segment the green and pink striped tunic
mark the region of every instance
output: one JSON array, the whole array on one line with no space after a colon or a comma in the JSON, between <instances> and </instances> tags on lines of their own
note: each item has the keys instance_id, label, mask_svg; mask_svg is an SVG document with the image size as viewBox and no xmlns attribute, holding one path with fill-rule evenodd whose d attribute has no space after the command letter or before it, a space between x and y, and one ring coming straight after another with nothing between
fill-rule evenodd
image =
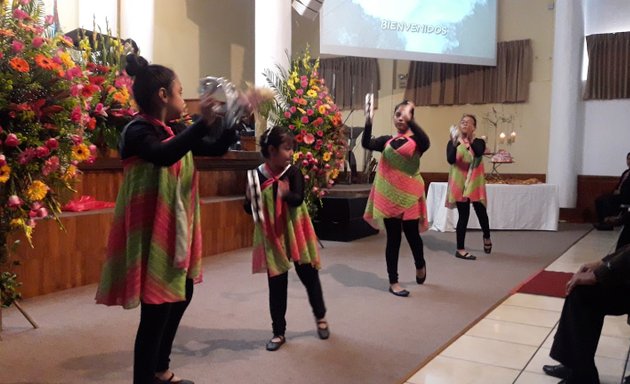
<instances>
[{"instance_id":1,"label":"green and pink striped tunic","mask_svg":"<svg viewBox=\"0 0 630 384\"><path fill-rule=\"evenodd\" d=\"M271 277L286 273L291 267L292 261L301 264L309 264L318 269L320 268L320 259L317 246L317 239L305 201L297 207L291 207L277 195L274 199L273 185L277 183L284 183L286 188L289 188L288 181L268 174L266 168L262 166L257 169L264 174L267 180L261 184L261 200L264 219L257 221L254 228L252 273L267 272Z\"/></svg>"},{"instance_id":2,"label":"green and pink striped tunic","mask_svg":"<svg viewBox=\"0 0 630 384\"><path fill-rule=\"evenodd\" d=\"M391 140L395 140L395 136L386 143L379 162L374 182L371 190L363 217L369 224L378 229L383 226L383 218L400 218L404 220L412 220L419 219L419 231L425 231L428 227L424 180L419 172L421 154L416 151L416 144L414 140L407 140L405 144L396 149L390 145Z\"/></svg>"},{"instance_id":3,"label":"green and pink striped tunic","mask_svg":"<svg viewBox=\"0 0 630 384\"><path fill-rule=\"evenodd\" d=\"M202 281L200 212L198 192L198 176L194 169L192 153L190 152L171 167L157 166L138 157L131 157L123 161L123 182L117 198L114 218L109 237L106 259L96 297L97 303L108 305L120 305L127 309L137 307L141 302L151 304L185 301L185 279L190 278L197 282Z\"/></svg>"},{"instance_id":4,"label":"green and pink striped tunic","mask_svg":"<svg viewBox=\"0 0 630 384\"><path fill-rule=\"evenodd\" d=\"M482 156L475 157L471 150L467 149L465 145L459 145L456 149L456 158L455 163L451 165L449 173L447 193L446 207L451 208L456 208L456 202L475 201L479 201L485 206L487 201L485 183L485 174Z\"/></svg>"}]
</instances>

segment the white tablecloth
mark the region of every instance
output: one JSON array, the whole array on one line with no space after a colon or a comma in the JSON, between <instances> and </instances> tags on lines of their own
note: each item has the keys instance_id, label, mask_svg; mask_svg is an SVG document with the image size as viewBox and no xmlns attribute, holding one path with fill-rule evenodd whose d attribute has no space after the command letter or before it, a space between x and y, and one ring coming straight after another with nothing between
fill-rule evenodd
<instances>
[{"instance_id":1,"label":"white tablecloth","mask_svg":"<svg viewBox=\"0 0 630 384\"><path fill-rule=\"evenodd\" d=\"M491 229L530 230L550 230L554 231L558 229L559 208L558 186L550 184L518 185L493 184L486 184L488 203L487 209ZM449 209L445 207L447 188L447 182L432 182L429 186L427 197L427 206L430 229L443 232L450 232L455 230L458 217L457 208ZM477 217L471 204L471 212L467 228L480 228Z\"/></svg>"}]
</instances>

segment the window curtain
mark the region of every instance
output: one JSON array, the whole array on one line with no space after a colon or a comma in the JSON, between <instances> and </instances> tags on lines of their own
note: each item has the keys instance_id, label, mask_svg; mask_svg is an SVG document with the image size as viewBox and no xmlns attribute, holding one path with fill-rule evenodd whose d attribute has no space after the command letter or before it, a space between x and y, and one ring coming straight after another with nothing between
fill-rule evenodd
<instances>
[{"instance_id":1,"label":"window curtain","mask_svg":"<svg viewBox=\"0 0 630 384\"><path fill-rule=\"evenodd\" d=\"M497 43L497 66L490 66L468 65L422 62L410 62L409 77L405 93L405 98L413 101L418 105L448 105L502 103L515 103L527 101L532 69L532 53L530 39L514 41L503 42Z\"/></svg>"},{"instance_id":2,"label":"window curtain","mask_svg":"<svg viewBox=\"0 0 630 384\"><path fill-rule=\"evenodd\" d=\"M615 99L630 98L630 32L618 32L620 33L600 34L590 35L586 37L587 49L589 62L586 83L583 95L584 100L599 99Z\"/></svg>"},{"instance_id":3,"label":"window curtain","mask_svg":"<svg viewBox=\"0 0 630 384\"><path fill-rule=\"evenodd\" d=\"M340 57L338 58L330 58L320 59L320 76L324 78L325 83L337 106L341 109L363 109L365 98L366 93L375 93L375 105L377 105L376 96L380 87L378 64L377 59L370 58L348 57Z\"/></svg>"}]
</instances>

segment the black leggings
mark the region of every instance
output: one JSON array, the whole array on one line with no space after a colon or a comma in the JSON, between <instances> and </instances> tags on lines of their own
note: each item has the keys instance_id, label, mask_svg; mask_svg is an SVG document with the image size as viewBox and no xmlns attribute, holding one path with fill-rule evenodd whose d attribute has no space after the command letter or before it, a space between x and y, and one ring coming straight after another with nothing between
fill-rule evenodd
<instances>
[{"instance_id":1,"label":"black leggings","mask_svg":"<svg viewBox=\"0 0 630 384\"><path fill-rule=\"evenodd\" d=\"M286 329L286 320L285 318L287 307L288 272L272 277L268 276L269 294L269 304L272 321L272 327L274 336L284 336ZM294 263L297 274L302 283L306 288L309 301L316 319L324 319L326 311L318 270L310 264L300 264Z\"/></svg>"},{"instance_id":2,"label":"black leggings","mask_svg":"<svg viewBox=\"0 0 630 384\"><path fill-rule=\"evenodd\" d=\"M470 201L465 202L457 202L456 204L459 216L456 228L457 249L461 250L465 249L465 237L470 214ZM475 201L472 204L483 232L483 239L490 239L490 234L489 221L486 208L481 202Z\"/></svg>"},{"instance_id":3,"label":"black leggings","mask_svg":"<svg viewBox=\"0 0 630 384\"><path fill-rule=\"evenodd\" d=\"M398 282L398 263L402 234L403 231L411 249L413 256L416 269L422 269L425 265L425 261L423 253L423 242L419 233L419 220L403 220L399 218L386 218L384 221L387 237L386 253L385 251L388 276L390 284L394 284Z\"/></svg>"},{"instance_id":4,"label":"black leggings","mask_svg":"<svg viewBox=\"0 0 630 384\"><path fill-rule=\"evenodd\" d=\"M141 316L135 342L134 355L134 384L152 384L155 380L155 373L169 370L170 356L173 342L181 319L192 298L193 292L193 279L186 279L186 301L158 304L149 304L141 303Z\"/></svg>"}]
</instances>

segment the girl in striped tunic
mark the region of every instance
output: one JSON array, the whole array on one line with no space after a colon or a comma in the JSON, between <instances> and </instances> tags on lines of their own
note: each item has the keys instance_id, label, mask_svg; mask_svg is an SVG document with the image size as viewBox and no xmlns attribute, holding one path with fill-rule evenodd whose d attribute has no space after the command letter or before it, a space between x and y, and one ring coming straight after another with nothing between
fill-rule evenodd
<instances>
[{"instance_id":1,"label":"girl in striped tunic","mask_svg":"<svg viewBox=\"0 0 630 384\"><path fill-rule=\"evenodd\" d=\"M473 136L476 129L476 119L474 115L465 114L460 121L458 127L447 144L447 162L451 164L449 174L446 207L451 208L457 208L459 216L456 228L457 249L455 253L456 257L466 260L475 260L476 257L465 250L465 238L470 212L470 205L471 201L483 232L483 243L485 252L490 254L492 247L490 236L489 222L486 207L485 173L482 159L486 146L484 140Z\"/></svg>"},{"instance_id":2,"label":"girl in striped tunic","mask_svg":"<svg viewBox=\"0 0 630 384\"><path fill-rule=\"evenodd\" d=\"M193 155L214 156L222 155L236 139L235 129L226 129L216 141L207 137L211 130L219 129L221 122L212 109L218 103L207 95L201 98L202 118L190 126L169 126L165 123L180 117L185 109L181 82L171 69L158 65L151 65L142 57L128 54L126 70L134 78L133 95L141 113L122 131L120 151L123 165L123 181L119 191L104 264L96 298L97 303L121 306L128 309L140 306L140 321L136 336L134 352L134 384L150 384L171 383L192 384L192 381L180 379L169 368L171 349L179 323L192 297L194 283L201 282L201 238L198 176L194 168Z\"/></svg>"},{"instance_id":3,"label":"girl in striped tunic","mask_svg":"<svg viewBox=\"0 0 630 384\"><path fill-rule=\"evenodd\" d=\"M276 126L264 132L260 139L260 146L265 162L255 169L248 171L248 187L246 191L245 211L252 214L255 222L253 252L253 273L266 272L269 286L269 305L271 313L273 336L266 345L267 351L277 351L285 342L288 278L288 272L293 263L297 274L306 289L315 320L319 338L326 340L329 336L329 329L325 316L326 312L319 275L320 259L317 247L317 239L304 198L304 178L300 170L292 164L293 157L294 139L290 130L286 127Z\"/></svg>"},{"instance_id":4,"label":"girl in striped tunic","mask_svg":"<svg viewBox=\"0 0 630 384\"><path fill-rule=\"evenodd\" d=\"M407 297L410 293L400 285L398 279L398 262L402 233L403 231L412 251L416 272L416 284L423 284L426 278L426 265L423 252L423 243L419 233L428 229L424 182L420 172L420 158L430 146L430 141L427 135L414 120L414 103L404 100L394 108L393 122L398 132L395 136L387 135L371 139L372 127L372 114L366 110L366 122L361 144L365 149L382 152L364 215L364 219L375 228L384 225L387 236L385 256L390 287L389 291L396 296Z\"/></svg>"}]
</instances>

